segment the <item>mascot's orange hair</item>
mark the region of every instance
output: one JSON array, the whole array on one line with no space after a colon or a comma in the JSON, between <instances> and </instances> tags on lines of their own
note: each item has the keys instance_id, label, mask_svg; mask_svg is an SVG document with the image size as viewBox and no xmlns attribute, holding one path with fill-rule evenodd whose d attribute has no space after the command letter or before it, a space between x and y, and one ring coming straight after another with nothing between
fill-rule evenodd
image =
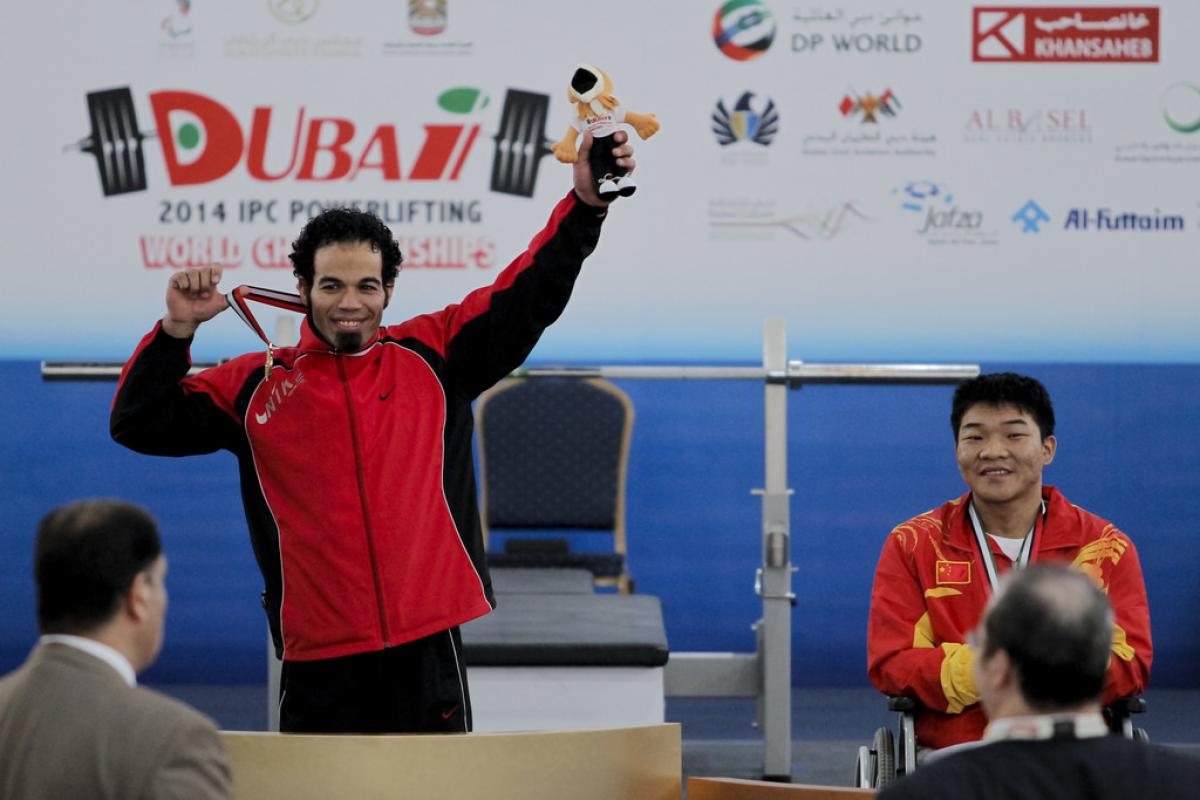
<instances>
[{"instance_id":1,"label":"mascot's orange hair","mask_svg":"<svg viewBox=\"0 0 1200 800\"><path fill-rule=\"evenodd\" d=\"M577 118L582 120L606 114L619 107L620 103L612 94L613 85L610 76L602 70L589 64L580 64L576 69L573 79L567 90L567 100L575 106ZM660 126L654 114L642 114L626 110L623 121L632 126L642 140L650 138L659 130ZM576 141L579 132L572 124L562 139L552 145L553 154L561 163L575 163L577 159ZM592 82L590 87L582 91L576 85L577 80L582 76L586 81L590 75Z\"/></svg>"}]
</instances>

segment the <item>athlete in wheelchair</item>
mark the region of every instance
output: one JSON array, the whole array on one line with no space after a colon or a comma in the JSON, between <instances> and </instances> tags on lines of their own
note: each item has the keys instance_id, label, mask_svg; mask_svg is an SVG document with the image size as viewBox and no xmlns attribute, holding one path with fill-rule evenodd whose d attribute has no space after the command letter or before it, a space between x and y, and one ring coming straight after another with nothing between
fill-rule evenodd
<instances>
[{"instance_id":1,"label":"athlete in wheelchair","mask_svg":"<svg viewBox=\"0 0 1200 800\"><path fill-rule=\"evenodd\" d=\"M980 739L987 721L979 702L972 667L976 652L967 642L1001 576L1034 561L1063 562L1089 575L1107 594L1115 615L1112 655L1102 701L1132 733L1127 714L1144 706L1136 696L1146 687L1152 655L1148 606L1137 552L1131 540L1110 523L1068 502L1056 488L1043 485L1043 469L1053 461L1057 446L1053 408L1047 390L1035 379L1010 373L984 374L957 387L950 414L958 465L969 492L896 527L885 542L875 575L868 628L868 675L873 684L889 697L889 707L901 714L898 749L893 750L891 730L881 729L860 758L860 773L875 773L877 783L914 770L925 752Z\"/></svg>"}]
</instances>

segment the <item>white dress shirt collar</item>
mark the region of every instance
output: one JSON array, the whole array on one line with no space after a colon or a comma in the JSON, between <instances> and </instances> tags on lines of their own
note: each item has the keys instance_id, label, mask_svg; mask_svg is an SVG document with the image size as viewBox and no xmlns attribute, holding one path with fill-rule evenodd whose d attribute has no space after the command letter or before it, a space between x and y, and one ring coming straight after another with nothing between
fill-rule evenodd
<instances>
[{"instance_id":1,"label":"white dress shirt collar","mask_svg":"<svg viewBox=\"0 0 1200 800\"><path fill-rule=\"evenodd\" d=\"M60 644L75 648L91 655L112 667L131 688L137 685L136 674L130 662L118 651L96 640L84 637L64 634L48 634L40 637L39 644Z\"/></svg>"},{"instance_id":2,"label":"white dress shirt collar","mask_svg":"<svg viewBox=\"0 0 1200 800\"><path fill-rule=\"evenodd\" d=\"M983 741L1046 739L1063 737L1080 739L1107 736L1110 732L1101 714L1096 712L1063 713L1000 718L990 721L983 736Z\"/></svg>"}]
</instances>

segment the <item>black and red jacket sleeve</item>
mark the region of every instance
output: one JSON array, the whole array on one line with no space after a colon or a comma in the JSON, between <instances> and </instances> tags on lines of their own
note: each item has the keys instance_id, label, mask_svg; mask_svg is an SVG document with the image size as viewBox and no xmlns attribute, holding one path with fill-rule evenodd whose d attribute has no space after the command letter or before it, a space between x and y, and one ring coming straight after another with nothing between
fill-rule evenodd
<instances>
[{"instance_id":1,"label":"black and red jacket sleeve","mask_svg":"<svg viewBox=\"0 0 1200 800\"><path fill-rule=\"evenodd\" d=\"M236 451L245 440L241 422L233 402L239 386L251 377L249 363L244 357L205 371L202 377L186 377L191 365L189 350L191 339L177 339L163 331L159 322L142 340L123 370L110 414L110 433L115 441L135 451L150 455L181 456L214 452L220 449Z\"/></svg>"},{"instance_id":2,"label":"black and red jacket sleeve","mask_svg":"<svg viewBox=\"0 0 1200 800\"><path fill-rule=\"evenodd\" d=\"M413 335L437 349L445 360L448 381L464 398L472 399L522 364L537 343L544 330L559 318L566 306L585 258L595 249L607 209L586 205L572 192L556 205L546 226L532 240L527 249L511 262L491 285L473 291L462 302L402 324L400 336Z\"/></svg>"}]
</instances>

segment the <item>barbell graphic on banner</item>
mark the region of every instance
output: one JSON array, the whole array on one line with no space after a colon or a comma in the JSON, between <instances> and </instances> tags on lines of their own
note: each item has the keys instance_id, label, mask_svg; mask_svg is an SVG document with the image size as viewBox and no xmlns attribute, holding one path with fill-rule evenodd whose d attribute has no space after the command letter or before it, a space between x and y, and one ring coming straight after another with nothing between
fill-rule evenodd
<instances>
[{"instance_id":1,"label":"barbell graphic on banner","mask_svg":"<svg viewBox=\"0 0 1200 800\"><path fill-rule=\"evenodd\" d=\"M91 129L90 133L68 149L75 148L92 155L96 160L103 193L105 197L147 190L143 140L157 136L153 131L146 132L139 129L131 92L128 87L89 92L87 99Z\"/></svg>"},{"instance_id":2,"label":"barbell graphic on banner","mask_svg":"<svg viewBox=\"0 0 1200 800\"><path fill-rule=\"evenodd\" d=\"M143 191L148 189L143 142L148 138L158 138L158 132L140 130L132 94L129 86L92 92L86 95L91 127L90 133L65 149L74 149L90 154L95 158L104 197ZM490 187L493 192L528 197L533 197L541 158L551 153L551 141L544 132L549 106L549 95L508 88L502 109L499 128L495 135ZM469 152L474 133L470 133L464 145L447 148L443 128L454 131L454 126L427 126L427 132L438 128L437 141L432 138L419 155L409 179L429 180L443 177L441 156L449 157L453 149L459 153L459 161L450 174L452 180L456 179L463 160ZM172 184L208 182L195 176L180 177L186 169L197 169L185 162L180 148L193 149L207 138L202 132L206 126L197 118L180 127L180 141L163 143L168 150L168 171ZM240 145L230 158L228 153L221 159L222 163L208 179L218 178L240 158ZM229 111L219 115L227 128L240 125ZM156 105L155 110L161 126L165 119ZM163 100L160 93L150 98L157 103ZM233 132L241 142L241 128ZM309 141L308 149L321 146ZM315 129L310 127L310 139L315 137ZM310 126L322 121L313 119ZM298 177L308 177L302 171Z\"/></svg>"},{"instance_id":3,"label":"barbell graphic on banner","mask_svg":"<svg viewBox=\"0 0 1200 800\"><path fill-rule=\"evenodd\" d=\"M495 144L490 189L495 192L532 197L541 160L545 156L551 154L551 140L544 134L549 104L549 96L510 88L506 93L499 128L494 138Z\"/></svg>"}]
</instances>

